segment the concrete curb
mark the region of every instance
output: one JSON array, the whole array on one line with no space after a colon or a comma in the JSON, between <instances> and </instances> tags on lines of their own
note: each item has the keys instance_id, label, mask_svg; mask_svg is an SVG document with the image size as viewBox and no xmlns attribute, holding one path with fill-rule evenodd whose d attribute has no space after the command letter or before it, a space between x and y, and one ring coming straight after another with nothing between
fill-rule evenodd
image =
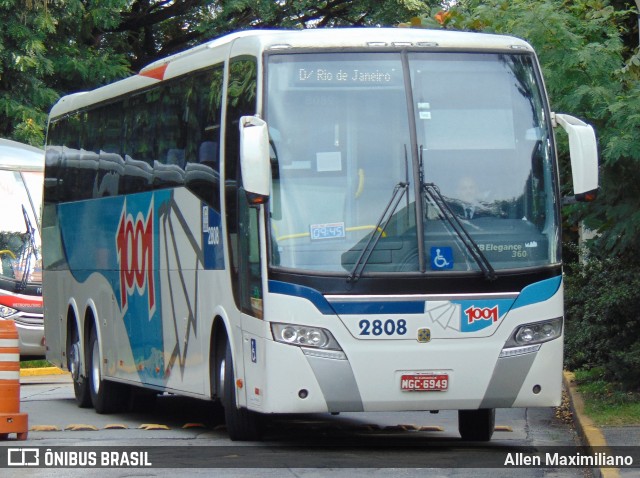
<instances>
[{"instance_id":1,"label":"concrete curb","mask_svg":"<svg viewBox=\"0 0 640 478\"><path fill-rule=\"evenodd\" d=\"M591 450L595 447L602 449L609 446L602 432L584 412L584 402L577 389L575 382L575 378L573 373L564 371L563 378L564 385L569 397L570 408L573 414L575 424L578 432L581 437L584 444ZM597 478L620 478L620 473L618 468L604 468L596 467L593 470Z\"/></svg>"},{"instance_id":2,"label":"concrete curb","mask_svg":"<svg viewBox=\"0 0 640 478\"><path fill-rule=\"evenodd\" d=\"M20 377L29 376L36 376L55 375L68 374L69 372L64 371L57 367L44 367L40 368L20 368Z\"/></svg>"}]
</instances>

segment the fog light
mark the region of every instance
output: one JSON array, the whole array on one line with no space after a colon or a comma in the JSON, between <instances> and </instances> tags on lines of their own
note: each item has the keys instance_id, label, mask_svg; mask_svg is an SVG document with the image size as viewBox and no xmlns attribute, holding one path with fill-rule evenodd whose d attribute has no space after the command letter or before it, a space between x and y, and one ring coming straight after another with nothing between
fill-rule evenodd
<instances>
[{"instance_id":1,"label":"fog light","mask_svg":"<svg viewBox=\"0 0 640 478\"><path fill-rule=\"evenodd\" d=\"M500 358L510 357L527 354L537 352L540 348L542 344L533 344L535 345L523 346L517 347L505 348L500 352L499 357Z\"/></svg>"},{"instance_id":2,"label":"fog light","mask_svg":"<svg viewBox=\"0 0 640 478\"><path fill-rule=\"evenodd\" d=\"M307 356L338 360L348 360L344 352L340 350L331 350L314 348L310 348L302 347L301 349L303 353Z\"/></svg>"}]
</instances>

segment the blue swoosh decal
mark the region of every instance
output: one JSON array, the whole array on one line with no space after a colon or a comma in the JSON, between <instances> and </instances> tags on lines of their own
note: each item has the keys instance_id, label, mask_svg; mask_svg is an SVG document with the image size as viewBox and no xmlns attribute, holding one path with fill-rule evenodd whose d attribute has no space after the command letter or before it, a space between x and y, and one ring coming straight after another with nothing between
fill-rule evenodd
<instances>
[{"instance_id":1,"label":"blue swoosh decal","mask_svg":"<svg viewBox=\"0 0 640 478\"><path fill-rule=\"evenodd\" d=\"M273 280L269 280L268 284L269 292L273 293L305 298L311 302L322 314L326 315L335 314L335 310L331 306L322 294L315 289L304 286Z\"/></svg>"},{"instance_id":2,"label":"blue swoosh decal","mask_svg":"<svg viewBox=\"0 0 640 478\"><path fill-rule=\"evenodd\" d=\"M516 300L511 310L518 308L546 301L550 299L558 290L562 282L562 276L559 276L532 284L524 288Z\"/></svg>"}]
</instances>

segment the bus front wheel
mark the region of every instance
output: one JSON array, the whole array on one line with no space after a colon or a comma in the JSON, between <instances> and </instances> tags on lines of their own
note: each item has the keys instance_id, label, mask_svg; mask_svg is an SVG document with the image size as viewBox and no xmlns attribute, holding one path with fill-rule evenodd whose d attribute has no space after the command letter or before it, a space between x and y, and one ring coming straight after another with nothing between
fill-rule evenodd
<instances>
[{"instance_id":1,"label":"bus front wheel","mask_svg":"<svg viewBox=\"0 0 640 478\"><path fill-rule=\"evenodd\" d=\"M458 410L459 432L463 440L468 441L489 441L493 434L495 427L495 409L480 409L476 410Z\"/></svg>"},{"instance_id":2,"label":"bus front wheel","mask_svg":"<svg viewBox=\"0 0 640 478\"><path fill-rule=\"evenodd\" d=\"M224 357L219 364L220 380L226 425L230 439L234 441L254 441L261 439L261 427L259 415L244 408L239 408L237 405L232 355L230 344L227 341Z\"/></svg>"}]
</instances>

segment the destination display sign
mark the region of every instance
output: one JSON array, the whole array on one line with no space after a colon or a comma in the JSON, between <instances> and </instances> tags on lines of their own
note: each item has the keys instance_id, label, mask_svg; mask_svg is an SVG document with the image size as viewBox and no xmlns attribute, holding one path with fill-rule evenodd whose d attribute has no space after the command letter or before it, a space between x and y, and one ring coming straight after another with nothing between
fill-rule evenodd
<instances>
[{"instance_id":1,"label":"destination display sign","mask_svg":"<svg viewBox=\"0 0 640 478\"><path fill-rule=\"evenodd\" d=\"M403 82L402 69L399 62L379 62L362 61L358 62L321 62L297 63L290 71L290 85L298 87L308 86L347 87L378 87L401 86Z\"/></svg>"},{"instance_id":2,"label":"destination display sign","mask_svg":"<svg viewBox=\"0 0 640 478\"><path fill-rule=\"evenodd\" d=\"M327 82L359 83L374 84L378 83L387 84L392 83L395 71L382 71L379 69L361 69L353 68L349 70L339 69L333 71L329 69L321 68L314 69L298 68L298 80L302 82L306 81Z\"/></svg>"}]
</instances>

